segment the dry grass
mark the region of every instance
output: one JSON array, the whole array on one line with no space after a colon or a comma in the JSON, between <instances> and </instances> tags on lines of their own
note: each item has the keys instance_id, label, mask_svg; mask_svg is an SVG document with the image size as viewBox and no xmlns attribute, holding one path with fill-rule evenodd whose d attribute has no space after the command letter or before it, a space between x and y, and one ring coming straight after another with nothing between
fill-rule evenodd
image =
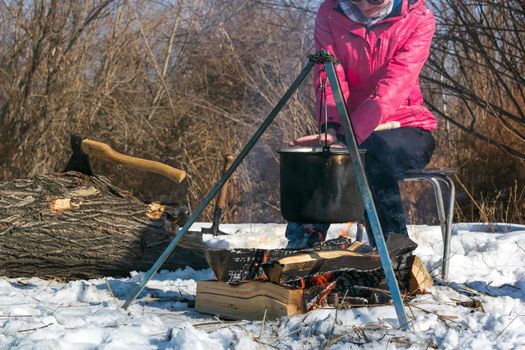
<instances>
[{"instance_id":1,"label":"dry grass","mask_svg":"<svg viewBox=\"0 0 525 350\"><path fill-rule=\"evenodd\" d=\"M76 133L111 144L117 151L160 161L186 170L189 175L185 183L178 186L160 177L123 169L104 162L94 162L96 172L109 176L117 185L129 189L145 200L157 200L195 207L220 176L224 153L237 154L300 70L311 50L313 19L318 2L304 0L265 2L243 0L139 2L119 0L99 0L90 2L43 0L0 1L0 180L19 178L62 170L69 156L69 133ZM491 220L525 221L523 211L524 173L522 159L509 151L524 152L523 140L519 138L524 118L513 99L523 104L523 85L513 85L513 79L506 80L508 91L499 83L493 83L495 74L506 77L517 68L500 63L495 71L473 81L466 78L487 71L483 53L469 53L474 60L461 60L461 55L439 55L448 39L457 54L466 49L450 37L451 30L438 32L431 61L426 69L425 92L438 117L442 111L450 120L440 119L440 130L437 134L438 148L433 164L457 167L459 179ZM282 220L279 210L277 151L285 141L315 131L313 115L313 90L309 81L293 98L235 174L226 221L277 222ZM458 196L458 220L479 220L479 209L460 192ZM451 89L437 84L450 74L435 67L451 68L457 84ZM500 17L509 16L508 6L520 7L519 1L510 1L506 6L493 9ZM522 12L510 13L519 19L511 22L499 18L497 24L514 23L523 30ZM474 93L477 99L465 101L456 92L461 88ZM458 17L451 16L442 25L457 29ZM504 48L519 56L519 42L512 42ZM413 218L425 218L427 210L419 205L420 211L411 210ZM477 133L508 148L504 152L485 139L479 139ZM415 202L430 203L412 190ZM212 208L208 208L201 220L210 220ZM466 128L473 115L477 116L472 130ZM487 108L487 96L496 96ZM510 34L501 40L513 40Z\"/></svg>"}]
</instances>

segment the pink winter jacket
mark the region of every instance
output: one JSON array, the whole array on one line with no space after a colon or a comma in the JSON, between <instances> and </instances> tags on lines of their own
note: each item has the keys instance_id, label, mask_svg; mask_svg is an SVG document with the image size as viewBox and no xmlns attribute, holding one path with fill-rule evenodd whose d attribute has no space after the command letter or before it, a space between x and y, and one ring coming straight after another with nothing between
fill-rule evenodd
<instances>
[{"instance_id":1,"label":"pink winter jacket","mask_svg":"<svg viewBox=\"0 0 525 350\"><path fill-rule=\"evenodd\" d=\"M339 0L326 0L320 7L317 14L314 35L316 50L323 48L338 58L342 64L335 66L359 145L380 125L391 122L398 122L401 127L414 127L430 130L436 129L437 124L436 120L429 110L423 106L423 99L419 85L418 76L429 54L429 49L435 28L434 16L424 5L424 0L402 0L400 15L387 18L369 28L348 18L339 7ZM340 125L340 121L329 84L327 83L328 122ZM320 84L317 78L318 67L315 75L316 87L317 113L319 113L320 93ZM324 117L317 115L318 123L324 123ZM341 127L338 133L343 133Z\"/></svg>"}]
</instances>

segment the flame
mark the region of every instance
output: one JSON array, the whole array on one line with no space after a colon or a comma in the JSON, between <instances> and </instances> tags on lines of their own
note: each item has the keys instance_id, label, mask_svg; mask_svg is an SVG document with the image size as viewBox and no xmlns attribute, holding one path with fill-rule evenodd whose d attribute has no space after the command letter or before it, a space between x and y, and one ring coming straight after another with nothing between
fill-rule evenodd
<instances>
[{"instance_id":1,"label":"flame","mask_svg":"<svg viewBox=\"0 0 525 350\"><path fill-rule=\"evenodd\" d=\"M262 269L262 265L268 262L270 257L270 252L269 250L265 250L264 249L263 254L261 261L260 261L256 259L253 261L252 266L251 268L255 269L257 271L256 273L255 280L261 281L265 281L269 279L267 277L264 273Z\"/></svg>"},{"instance_id":2,"label":"flame","mask_svg":"<svg viewBox=\"0 0 525 350\"><path fill-rule=\"evenodd\" d=\"M268 261L269 257L269 251L267 250L266 249L263 253L263 259L262 263L266 263Z\"/></svg>"},{"instance_id":3,"label":"flame","mask_svg":"<svg viewBox=\"0 0 525 350\"><path fill-rule=\"evenodd\" d=\"M322 306L323 301L325 300L336 287L336 281L334 278L334 273L327 273L308 278L303 278L297 281L298 282L297 287L303 289L313 289L313 293L317 294L313 300L311 304L307 305L308 310L312 310Z\"/></svg>"},{"instance_id":4,"label":"flame","mask_svg":"<svg viewBox=\"0 0 525 350\"><path fill-rule=\"evenodd\" d=\"M316 286L321 288L324 287L333 281L333 273L329 273L325 274L319 275L311 278L312 284L315 284Z\"/></svg>"}]
</instances>

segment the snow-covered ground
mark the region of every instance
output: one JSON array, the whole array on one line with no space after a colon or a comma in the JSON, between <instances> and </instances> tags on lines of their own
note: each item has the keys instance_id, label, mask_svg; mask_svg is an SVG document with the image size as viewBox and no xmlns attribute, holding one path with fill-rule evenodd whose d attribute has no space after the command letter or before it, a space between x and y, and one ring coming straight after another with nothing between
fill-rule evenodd
<instances>
[{"instance_id":1,"label":"snow-covered ground","mask_svg":"<svg viewBox=\"0 0 525 350\"><path fill-rule=\"evenodd\" d=\"M14 279L0 278L0 348L39 349L240 349L317 349L326 347L332 349L433 349L525 349L525 226L509 225L496 226L498 233L488 233L484 224L458 224L452 238L449 284L434 286L431 294L421 295L410 302L407 309L413 330L401 331L396 329L397 320L393 306L344 310L324 309L271 322L225 322L208 315L199 314L184 301L193 299L197 281L213 278L211 270L195 271L189 268L173 272L162 271L149 282L144 293L127 311L120 308L144 273L134 273L127 279L102 279L64 283L35 279ZM254 247L277 248L285 246L284 225L270 224L246 224L242 225L222 225L221 230L231 233L227 238L217 239L206 237L209 244L216 247ZM443 248L440 230L434 226L415 226L410 228L410 237L419 244L416 252L435 276L439 275ZM334 224L329 233L329 238L337 235L342 226ZM192 230L210 224L195 224ZM472 299L479 300L482 304L473 304ZM349 236L356 235L354 227Z\"/></svg>"}]
</instances>

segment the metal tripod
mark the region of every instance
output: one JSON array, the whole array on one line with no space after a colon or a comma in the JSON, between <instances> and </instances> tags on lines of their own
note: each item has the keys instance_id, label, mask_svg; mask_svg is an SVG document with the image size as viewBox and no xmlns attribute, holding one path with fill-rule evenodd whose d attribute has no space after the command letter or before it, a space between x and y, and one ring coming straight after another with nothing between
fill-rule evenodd
<instances>
[{"instance_id":1,"label":"metal tripod","mask_svg":"<svg viewBox=\"0 0 525 350\"><path fill-rule=\"evenodd\" d=\"M222 186L229 178L250 151L309 73L315 64L323 64L327 74L345 134L354 167L355 174L375 240L395 308L399 323L401 329L408 329L408 322L401 295L393 269L375 207L362 162L359 156L358 148L350 118L341 91L334 66L338 61L325 50L321 50L314 55L309 56L309 61L292 84L256 131L229 168L204 198L155 263L146 274L143 280L124 304L122 308L127 309L140 293L147 283L163 264L181 239L209 203L217 194Z\"/></svg>"}]
</instances>

